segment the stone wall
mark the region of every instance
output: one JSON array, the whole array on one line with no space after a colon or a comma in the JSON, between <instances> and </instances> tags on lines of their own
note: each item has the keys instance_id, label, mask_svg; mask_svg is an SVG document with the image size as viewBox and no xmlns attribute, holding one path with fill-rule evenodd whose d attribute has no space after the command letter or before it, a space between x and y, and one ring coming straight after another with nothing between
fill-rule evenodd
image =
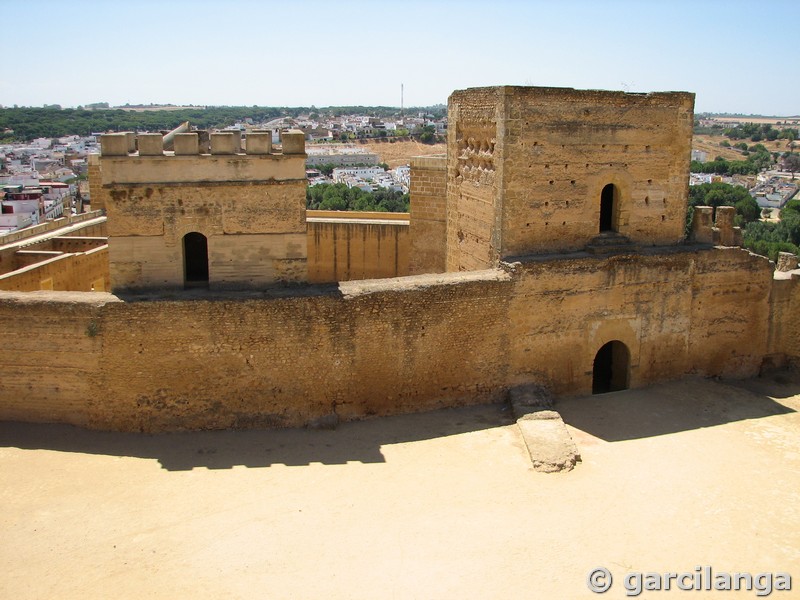
<instances>
[{"instance_id":1,"label":"stone wall","mask_svg":"<svg viewBox=\"0 0 800 600\"><path fill-rule=\"evenodd\" d=\"M191 232L202 233L208 241L209 286L213 289L260 287L279 281L305 281L306 270L305 181L254 184L183 184L123 187L118 184L108 205L109 257L112 285L114 290L151 289L182 289L184 284L183 236Z\"/></svg>"},{"instance_id":2,"label":"stone wall","mask_svg":"<svg viewBox=\"0 0 800 600\"><path fill-rule=\"evenodd\" d=\"M80 291L104 291L110 289L108 262L108 245L103 245L84 252L61 253L57 252L35 252L30 256L32 263L26 266L19 266L17 270L0 276L0 290L26 292L41 290ZM24 260L25 254L21 252L18 258ZM42 261L42 254L48 257Z\"/></svg>"},{"instance_id":3,"label":"stone wall","mask_svg":"<svg viewBox=\"0 0 800 600\"><path fill-rule=\"evenodd\" d=\"M105 196L102 190L102 179L100 165L100 156L96 154L89 154L87 161L87 172L89 184L89 201L92 211L101 211L105 210Z\"/></svg>"},{"instance_id":4,"label":"stone wall","mask_svg":"<svg viewBox=\"0 0 800 600\"><path fill-rule=\"evenodd\" d=\"M407 275L409 259L409 222L407 213L364 213L329 211L307 211L307 263L308 281L316 283L395 277Z\"/></svg>"},{"instance_id":5,"label":"stone wall","mask_svg":"<svg viewBox=\"0 0 800 600\"><path fill-rule=\"evenodd\" d=\"M75 422L78 414L89 426L102 429L156 430L300 425L335 412L342 420L499 400L510 385L537 381L561 395L590 393L594 357L605 341L620 340L631 353L630 385L637 387L690 373L714 376L746 377L757 373L763 358L770 353L768 327L772 270L768 261L738 249L677 248L672 251L605 257L574 255L555 260L534 259L496 270L416 276L385 280L344 282L336 286L297 286L291 295L278 292L129 297L124 302L109 294L0 295L0 317L9 366L0 385L0 418Z\"/></svg>"},{"instance_id":6,"label":"stone wall","mask_svg":"<svg viewBox=\"0 0 800 600\"><path fill-rule=\"evenodd\" d=\"M99 294L37 292L25 293L1 292L0 299L0 345L4 350L3 375L0 379L0 419L12 421L41 422L60 422L89 426L89 405L100 400L104 396L98 386L102 340L96 327L98 312L115 299L108 294Z\"/></svg>"},{"instance_id":7,"label":"stone wall","mask_svg":"<svg viewBox=\"0 0 800 600\"><path fill-rule=\"evenodd\" d=\"M187 233L200 234L202 251L193 253L208 271L197 280L211 289L249 289L306 280L306 251L304 143L302 132L284 133L282 152L272 148L268 134L250 133L247 154L242 153L241 142L234 133L210 134L210 153L201 145L199 133L178 134L175 138L175 152L164 152L159 134L138 135L138 153L132 151L130 134L114 134L101 137L102 151L96 176L100 184L92 188L92 194L106 209L108 220L110 277L114 291L181 290L187 282L186 260L198 265L184 246Z\"/></svg>"},{"instance_id":8,"label":"stone wall","mask_svg":"<svg viewBox=\"0 0 800 600\"><path fill-rule=\"evenodd\" d=\"M499 100L502 96L500 88L480 88L461 93L456 91L449 99L448 116L448 139L446 269L450 271L485 269L496 265L500 255L499 199L498 192L501 187L502 162L495 159L502 147L502 106Z\"/></svg>"},{"instance_id":9,"label":"stone wall","mask_svg":"<svg viewBox=\"0 0 800 600\"><path fill-rule=\"evenodd\" d=\"M490 265L498 259L533 253L548 253L581 250L600 233L601 196L606 185L613 185L613 212L608 229L642 245L678 244L683 240L693 119L693 94L678 92L644 94L510 86L494 88L480 88L453 92L449 101L448 270L461 270Z\"/></svg>"},{"instance_id":10,"label":"stone wall","mask_svg":"<svg viewBox=\"0 0 800 600\"><path fill-rule=\"evenodd\" d=\"M412 199L410 217L411 221L410 228L411 247L409 269L410 274L437 273L446 272L447 209L446 211L447 162L446 155L431 157L414 157L411 162L411 183L410 194Z\"/></svg>"}]
</instances>

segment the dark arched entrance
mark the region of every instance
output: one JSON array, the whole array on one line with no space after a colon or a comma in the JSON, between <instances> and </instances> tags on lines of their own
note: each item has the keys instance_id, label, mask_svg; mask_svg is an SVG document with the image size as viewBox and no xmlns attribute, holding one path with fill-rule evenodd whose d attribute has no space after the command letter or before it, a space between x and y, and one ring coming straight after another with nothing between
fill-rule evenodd
<instances>
[{"instance_id":1,"label":"dark arched entrance","mask_svg":"<svg viewBox=\"0 0 800 600\"><path fill-rule=\"evenodd\" d=\"M184 275L185 287L204 287L208 285L209 278L207 238L203 234L196 232L192 232L185 235L183 239L184 265Z\"/></svg>"},{"instance_id":2,"label":"dark arched entrance","mask_svg":"<svg viewBox=\"0 0 800 600\"><path fill-rule=\"evenodd\" d=\"M600 218L599 229L600 233L611 231L613 232L617 231L618 191L614 184L607 184L602 190L601 195Z\"/></svg>"},{"instance_id":3,"label":"dark arched entrance","mask_svg":"<svg viewBox=\"0 0 800 600\"><path fill-rule=\"evenodd\" d=\"M616 340L607 343L600 348L594 360L592 394L599 394L627 389L629 385L630 352L625 344Z\"/></svg>"}]
</instances>

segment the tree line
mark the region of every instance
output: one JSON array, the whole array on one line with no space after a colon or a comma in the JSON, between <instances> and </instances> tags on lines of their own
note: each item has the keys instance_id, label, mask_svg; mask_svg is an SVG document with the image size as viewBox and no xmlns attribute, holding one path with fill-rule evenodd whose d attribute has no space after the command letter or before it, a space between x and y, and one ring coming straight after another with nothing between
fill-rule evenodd
<instances>
[{"instance_id":1,"label":"tree line","mask_svg":"<svg viewBox=\"0 0 800 600\"><path fill-rule=\"evenodd\" d=\"M312 186L308 186L306 192L307 208L313 210L362 211L391 212L408 212L410 207L410 199L409 194L386 189L382 189L372 192L368 192L356 187L348 188L347 184L338 183L334 184L319 184Z\"/></svg>"},{"instance_id":2,"label":"tree line","mask_svg":"<svg viewBox=\"0 0 800 600\"><path fill-rule=\"evenodd\" d=\"M94 107L62 108L58 105L50 105L42 107L0 107L0 142L24 142L39 138L52 138L112 131L150 131L171 130L187 120L193 125L202 129L226 127L249 118L256 122L262 122L284 116L295 117L311 112L319 116L323 114L339 116L347 114L371 114L375 116L389 116L399 114L399 109L386 107L346 107L319 109L313 107L211 106L204 108L184 108L172 110L129 110L100 108L103 103L97 103ZM439 106L432 109L409 109L408 112L417 111L437 114L441 112Z\"/></svg>"},{"instance_id":3,"label":"tree line","mask_svg":"<svg viewBox=\"0 0 800 600\"><path fill-rule=\"evenodd\" d=\"M759 255L766 256L775 262L779 252L800 253L800 200L790 200L780 212L780 222L760 221L761 211L756 201L744 187L719 182L690 186L687 219L687 234L690 229L695 206L734 206L736 210L735 225L742 227L744 247Z\"/></svg>"},{"instance_id":4,"label":"tree line","mask_svg":"<svg viewBox=\"0 0 800 600\"><path fill-rule=\"evenodd\" d=\"M710 173L724 175L732 175L736 174L745 175L752 175L756 174L761 170L770 167L774 162L777 157L771 153L763 144L758 144L748 147L744 143L745 147L742 153L746 156L745 160L738 160L730 161L718 155L714 160L703 163L696 161L691 161L690 170L696 173Z\"/></svg>"}]
</instances>

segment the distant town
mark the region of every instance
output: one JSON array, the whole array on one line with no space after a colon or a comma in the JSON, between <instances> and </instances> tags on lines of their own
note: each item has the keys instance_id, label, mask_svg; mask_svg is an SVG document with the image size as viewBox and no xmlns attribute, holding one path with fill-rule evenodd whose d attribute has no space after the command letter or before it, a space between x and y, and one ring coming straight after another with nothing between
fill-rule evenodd
<instances>
[{"instance_id":1,"label":"distant town","mask_svg":"<svg viewBox=\"0 0 800 600\"><path fill-rule=\"evenodd\" d=\"M407 162L390 168L378 153L369 149L368 143L396 144L400 147L409 143L433 146L444 142L448 120L440 109L439 116L423 110L399 111L397 115L343 114L338 110L318 111L313 109L303 113L264 120L247 117L215 130L241 130L245 146L248 131L272 131L273 144L280 144L280 132L290 129L299 129L305 133L307 142L307 175L310 186L325 184L342 184L369 194L382 190L408 195L410 171ZM0 145L0 177L2 213L0 217L0 234L39 224L44 221L82 212L90 206L91 200L87 179L89 154L99 153L99 137L103 132L99 131L84 135L69 135L57 137L40 137L23 141L14 141ZM169 111L171 115L185 110L204 111L203 107L152 107L126 106L121 109L128 111ZM5 127L3 136L6 141L15 135L13 128ZM94 104L91 111L101 111L106 107ZM369 111L373 113L388 112L383 109ZM49 109L60 111L60 106Z\"/></svg>"},{"instance_id":2,"label":"distant town","mask_svg":"<svg viewBox=\"0 0 800 600\"><path fill-rule=\"evenodd\" d=\"M230 122L211 130L240 130L245 146L248 131L272 131L273 144L279 144L281 131L300 129L306 136L309 208L352 210L354 203L313 191L315 186L338 186L368 194L392 194L393 201L374 205L376 210L408 210L410 157L422 153L421 148L441 149L447 133L447 115L442 105L428 109L396 109L385 107L359 107L359 111L333 108L281 109L258 109L249 116L245 107L227 107L222 117ZM147 105L110 108L102 103L76 109L62 109L56 106L28 110L50 111L35 115L39 128L24 131L42 131L41 114L55 118L63 130L63 120L95 124L105 114L106 131L19 140L8 118L1 120L0 171L1 235L59 217L82 213L92 204L87 179L89 154L98 153L100 134L121 129L108 115L124 115L145 126L153 122L170 125L186 117L201 121L213 108ZM696 116L689 186L723 184L745 188L761 210L758 219L777 222L782 209L797 196L798 186L794 175L800 168L800 117L744 117L702 114ZM704 195L690 194L698 203L707 201ZM138 131L169 131L150 127ZM1 114L17 109L0 109Z\"/></svg>"}]
</instances>

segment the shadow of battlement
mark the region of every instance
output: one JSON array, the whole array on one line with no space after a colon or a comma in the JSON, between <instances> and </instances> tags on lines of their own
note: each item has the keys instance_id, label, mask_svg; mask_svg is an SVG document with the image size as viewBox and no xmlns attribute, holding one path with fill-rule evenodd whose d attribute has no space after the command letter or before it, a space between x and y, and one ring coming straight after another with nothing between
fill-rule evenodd
<instances>
[{"instance_id":1,"label":"shadow of battlement","mask_svg":"<svg viewBox=\"0 0 800 600\"><path fill-rule=\"evenodd\" d=\"M215 431L150 434L91 431L68 425L0 422L0 447L12 447L24 449L155 459L167 471L183 471L201 467L209 469L229 469L235 466L254 468L276 465L301 466L316 463L327 465L341 465L349 462L370 463L385 463L381 446L437 438L504 426L513 423L510 410L504 405L495 404L453 409L447 409L426 413L388 417L341 424L334 430L285 429L232 431Z\"/></svg>"}]
</instances>

